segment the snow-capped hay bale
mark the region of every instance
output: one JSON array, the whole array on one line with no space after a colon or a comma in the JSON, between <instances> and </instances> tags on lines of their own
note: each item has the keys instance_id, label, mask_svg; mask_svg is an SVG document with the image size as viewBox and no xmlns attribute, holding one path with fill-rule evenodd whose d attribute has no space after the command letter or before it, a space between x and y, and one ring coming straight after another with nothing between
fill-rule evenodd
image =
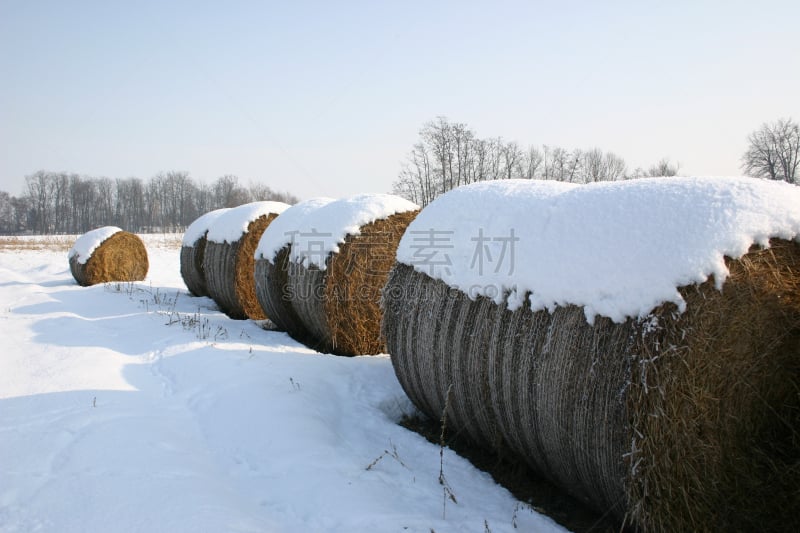
<instances>
[{"instance_id":1,"label":"snow-capped hay bale","mask_svg":"<svg viewBox=\"0 0 800 533\"><path fill-rule=\"evenodd\" d=\"M255 295L254 267L254 252L263 232L275 218L289 206L285 203L266 201L246 204L232 209L222 214L213 221L207 233L203 262L203 266L208 294L229 317L236 319L247 319L262 320L266 318Z\"/></svg>"},{"instance_id":2,"label":"snow-capped hay bale","mask_svg":"<svg viewBox=\"0 0 800 533\"><path fill-rule=\"evenodd\" d=\"M292 305L293 292L289 284L289 270L292 265L289 242L300 231L295 228L300 226L310 213L333 201L332 198L319 197L307 200L294 205L282 213L271 225L271 229L263 234L255 253L255 273L256 295L263 311L278 329L285 331L294 338L307 344L314 344L315 342ZM271 241L288 243L276 251L266 249Z\"/></svg>"},{"instance_id":3,"label":"snow-capped hay bale","mask_svg":"<svg viewBox=\"0 0 800 533\"><path fill-rule=\"evenodd\" d=\"M274 310L276 315L274 322L300 340L318 349L344 355L366 355L385 352L385 344L380 333L381 312L380 305L381 292L393 263L396 248L405 229L418 212L418 206L399 197L385 194L366 194L338 200L320 199L298 205L282 214L263 236L256 254L261 287L257 292L264 309Z\"/></svg>"},{"instance_id":4,"label":"snow-capped hay bale","mask_svg":"<svg viewBox=\"0 0 800 533\"><path fill-rule=\"evenodd\" d=\"M137 235L124 231L117 227L106 226L87 232L78 238L68 253L69 264L72 275L81 286L88 286L104 282L125 281L141 281L146 277L149 267L147 251L143 242Z\"/></svg>"},{"instance_id":5,"label":"snow-capped hay bale","mask_svg":"<svg viewBox=\"0 0 800 533\"><path fill-rule=\"evenodd\" d=\"M214 220L229 209L223 208L203 214L190 224L183 236L180 254L180 269L181 275L190 293L195 296L208 296L203 261L207 241L206 236L207 232Z\"/></svg>"},{"instance_id":6,"label":"snow-capped hay bale","mask_svg":"<svg viewBox=\"0 0 800 533\"><path fill-rule=\"evenodd\" d=\"M535 182L497 182L465 187L443 195L427 207L408 228L398 249L398 260L384 290L383 330L399 381L415 405L437 420L448 402L448 426L464 432L484 446L513 452L579 499L647 531L790 529L800 502L800 394L800 245L800 188L746 178L667 178L581 186Z\"/></svg>"}]
</instances>

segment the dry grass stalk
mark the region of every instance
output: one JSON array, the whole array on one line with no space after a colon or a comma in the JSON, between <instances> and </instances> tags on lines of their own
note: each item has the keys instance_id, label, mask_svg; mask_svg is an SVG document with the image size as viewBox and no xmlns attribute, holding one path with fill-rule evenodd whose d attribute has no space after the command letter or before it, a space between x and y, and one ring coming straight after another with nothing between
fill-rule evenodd
<instances>
[{"instance_id":1,"label":"dry grass stalk","mask_svg":"<svg viewBox=\"0 0 800 533\"><path fill-rule=\"evenodd\" d=\"M660 326L639 338L634 354L628 404L633 407L630 420L633 443L629 489L632 520L656 531L703 530L794 531L800 506L800 244L773 239L770 249L754 249L740 260L728 262L730 273L721 293L714 289L713 281L681 289L688 304L685 314L677 315L667 305L657 313L665 317Z\"/></svg>"},{"instance_id":2,"label":"dry grass stalk","mask_svg":"<svg viewBox=\"0 0 800 533\"><path fill-rule=\"evenodd\" d=\"M261 216L249 223L247 230L237 241L220 243L207 241L203 256L203 270L205 274L205 281L208 294L229 317L236 319L247 319L262 320L267 318L256 296L255 273L255 251L262 234L277 214L270 213Z\"/></svg>"},{"instance_id":3,"label":"dry grass stalk","mask_svg":"<svg viewBox=\"0 0 800 533\"><path fill-rule=\"evenodd\" d=\"M800 244L775 240L769 250L753 250L739 261L728 261L731 274L720 293L712 281L680 289L688 305L685 314L677 314L673 305L664 305L645 320L629 320L619 325L603 318L588 326L580 307L562 307L551 313L523 308L512 312L484 298L473 299L400 263L393 270L385 289L383 329L399 380L415 404L431 418L439 417L452 382L448 424L465 432L483 446L515 453L577 498L649 531L788 530L794 523L800 499Z\"/></svg>"},{"instance_id":4,"label":"dry grass stalk","mask_svg":"<svg viewBox=\"0 0 800 533\"><path fill-rule=\"evenodd\" d=\"M143 242L137 235L123 231L118 231L102 242L84 263L79 262L79 258L76 254L69 259L70 269L73 276L78 283L83 286L88 286L101 283L119 281L141 281L146 277L149 267L147 251Z\"/></svg>"},{"instance_id":5,"label":"dry grass stalk","mask_svg":"<svg viewBox=\"0 0 800 533\"><path fill-rule=\"evenodd\" d=\"M68 251L72 246L76 238L76 235L36 235L34 236L0 236L0 250L38 250L61 251Z\"/></svg>"}]
</instances>

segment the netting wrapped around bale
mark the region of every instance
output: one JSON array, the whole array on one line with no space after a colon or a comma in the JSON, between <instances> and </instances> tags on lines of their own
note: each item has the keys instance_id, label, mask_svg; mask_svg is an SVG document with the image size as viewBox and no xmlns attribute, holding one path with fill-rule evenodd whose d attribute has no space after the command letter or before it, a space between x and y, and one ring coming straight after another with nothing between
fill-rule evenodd
<instances>
[{"instance_id":1,"label":"netting wrapped around bale","mask_svg":"<svg viewBox=\"0 0 800 533\"><path fill-rule=\"evenodd\" d=\"M792 530L800 504L800 265L798 190L734 179L713 181L677 179L661 183L604 185L582 188L529 184L481 185L426 208L408 229L398 251L398 260L385 287L383 330L398 378L415 405L436 420L448 404L448 426L466 433L480 445L513 452L576 497L645 531ZM656 307L646 284L666 276L676 291ZM609 225L650 236L655 242L634 248L628 235L615 235ZM499 225L468 210L470 200L482 203L494 219L506 217L511 226ZM428 238L432 230L448 236L447 247ZM514 264L497 269L503 246ZM676 265L656 265L683 249ZM675 226L658 229L669 212ZM469 212L469 221L451 214ZM664 253L649 265L647 256ZM701 253L703 245L712 247L714 253ZM615 321L596 312L601 307ZM503 215L491 209L504 205Z\"/></svg>"},{"instance_id":2,"label":"netting wrapped around bale","mask_svg":"<svg viewBox=\"0 0 800 533\"><path fill-rule=\"evenodd\" d=\"M84 287L100 283L118 281L141 281L146 277L149 267L147 251L141 239L136 235L112 226L106 226L91 231L79 237L69 252L68 256L71 273L77 282Z\"/></svg>"},{"instance_id":3,"label":"netting wrapped around bale","mask_svg":"<svg viewBox=\"0 0 800 533\"><path fill-rule=\"evenodd\" d=\"M255 270L256 295L263 311L280 331L286 331L289 335L303 343L313 345L315 341L308 332L301 319L294 310L291 304L292 293L289 288L288 282L289 260L289 247L281 249L271 261L263 258L255 259Z\"/></svg>"},{"instance_id":4,"label":"netting wrapped around bale","mask_svg":"<svg viewBox=\"0 0 800 533\"><path fill-rule=\"evenodd\" d=\"M229 317L236 319L247 319L262 320L267 318L258 302L255 292L254 269L254 251L264 231L275 218L290 206L280 202L255 202L230 209L213 221L208 231L203 260L203 267L208 294Z\"/></svg>"},{"instance_id":5,"label":"netting wrapped around bale","mask_svg":"<svg viewBox=\"0 0 800 533\"><path fill-rule=\"evenodd\" d=\"M291 256L290 247L287 243L299 232L298 228L314 211L335 200L331 198L321 197L307 200L294 205L288 209L275 221L270 230L264 233L255 254L255 273L256 295L263 311L267 315L277 328L288 333L294 338L307 344L315 343L299 316L292 306L293 292L289 287L288 276L290 266L294 261ZM278 244L270 246L271 240Z\"/></svg>"},{"instance_id":6,"label":"netting wrapped around bale","mask_svg":"<svg viewBox=\"0 0 800 533\"><path fill-rule=\"evenodd\" d=\"M394 261L395 250L406 227L416 215L418 209L416 205L391 195L361 195L341 200L317 199L295 206L296 210L285 212L263 236L257 252L256 271L258 298L275 323L294 337L317 349L343 355L364 355L382 353L386 347L380 333L381 313L380 304L381 292Z\"/></svg>"},{"instance_id":7,"label":"netting wrapped around bale","mask_svg":"<svg viewBox=\"0 0 800 533\"><path fill-rule=\"evenodd\" d=\"M207 240L206 236L208 230L215 219L228 210L224 208L208 212L197 218L185 231L180 252L180 272L185 284L192 295L197 296L208 296L203 262Z\"/></svg>"}]
</instances>

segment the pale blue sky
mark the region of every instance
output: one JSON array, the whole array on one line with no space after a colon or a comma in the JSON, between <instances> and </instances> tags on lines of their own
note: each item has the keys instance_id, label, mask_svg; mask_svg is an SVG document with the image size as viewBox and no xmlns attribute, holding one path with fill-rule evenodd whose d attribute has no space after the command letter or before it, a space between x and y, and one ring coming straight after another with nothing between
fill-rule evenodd
<instances>
[{"instance_id":1,"label":"pale blue sky","mask_svg":"<svg viewBox=\"0 0 800 533\"><path fill-rule=\"evenodd\" d=\"M666 156L680 163L685 174L738 174L747 134L762 123L784 117L800 118L800 1L545 2L243 2L153 2L0 0L0 190L21 194L25 176L39 169L76 172L93 176L150 178L159 171L186 170L196 179L209 182L226 172L304 197L388 191L422 124L440 115L468 124L481 137L499 136L526 145L554 144L568 148L599 148L620 154L630 167L647 166Z\"/></svg>"}]
</instances>

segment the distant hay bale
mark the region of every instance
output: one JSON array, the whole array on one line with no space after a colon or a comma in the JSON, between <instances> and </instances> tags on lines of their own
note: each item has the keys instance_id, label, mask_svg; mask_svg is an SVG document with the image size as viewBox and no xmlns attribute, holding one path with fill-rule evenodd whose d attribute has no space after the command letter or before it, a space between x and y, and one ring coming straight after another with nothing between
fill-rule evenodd
<instances>
[{"instance_id":1,"label":"distant hay bale","mask_svg":"<svg viewBox=\"0 0 800 533\"><path fill-rule=\"evenodd\" d=\"M180 255L180 272L185 284L192 295L197 296L208 296L205 272L203 262L207 240L206 237L208 230L215 219L228 210L224 208L208 212L199 217L189 226L184 234Z\"/></svg>"},{"instance_id":2,"label":"distant hay bale","mask_svg":"<svg viewBox=\"0 0 800 533\"><path fill-rule=\"evenodd\" d=\"M297 339L319 350L344 355L365 355L385 352L385 343L380 334L381 311L380 306L381 292L393 263L396 248L405 229L417 214L418 208L409 202L387 195L362 195L354 198L336 201L325 200L311 208L298 203L297 210L307 208L307 212L295 214L288 211L280 217L289 215L285 221L280 218L262 239L280 243L281 238L292 241L256 260L257 295L262 307L276 325ZM317 229L321 240L302 240L303 231ZM302 224L293 233L278 225L279 220L290 225L295 221ZM360 217L368 217L372 221L362 224L354 221ZM327 249L334 241L338 242L335 251ZM320 223L313 222L313 216L319 216ZM395 211L387 215L386 209ZM345 211L348 216L338 216Z\"/></svg>"},{"instance_id":3,"label":"distant hay bale","mask_svg":"<svg viewBox=\"0 0 800 533\"><path fill-rule=\"evenodd\" d=\"M68 255L71 274L80 285L87 286L105 282L140 281L146 277L149 267L148 255L144 244L138 236L112 226L106 226L86 233L77 239Z\"/></svg>"},{"instance_id":4,"label":"distant hay bale","mask_svg":"<svg viewBox=\"0 0 800 533\"><path fill-rule=\"evenodd\" d=\"M512 293L504 293L508 300L472 294L427 274L423 265L408 262L409 250L395 265L384 289L382 329L399 382L417 407L437 421L448 404L448 426L487 448L518 456L576 498L642 531L794 531L800 502L800 243L773 237L767 249L754 245L737 259L723 258L728 273L720 287L714 277L677 288L685 307L667 302L638 317L615 321L599 315L590 324L584 306L560 304L548 309L532 310L530 292L523 293L519 306L509 309ZM470 250L463 254L454 238L453 263L446 266L455 272L475 257ZM556 252L535 242L528 251L517 249L518 259ZM713 197L706 205L715 210L733 206L728 197ZM740 220L762 220L760 207L746 212ZM726 227L736 228L701 212L698 216ZM557 224L553 210L542 215L547 224ZM426 229L432 221L422 216L416 220ZM796 227L796 215L790 215L786 227ZM520 210L530 224L530 207ZM561 225L555 225L557 238L563 236ZM448 204L442 216L454 213ZM618 199L608 194L609 204Z\"/></svg>"},{"instance_id":5,"label":"distant hay bale","mask_svg":"<svg viewBox=\"0 0 800 533\"><path fill-rule=\"evenodd\" d=\"M278 202L256 202L234 208L216 218L212 223L206 237L207 241L203 257L203 268L208 294L229 317L236 319L247 319L262 320L267 318L258 302L255 293L254 264L254 251L263 232L269 225L289 205Z\"/></svg>"}]
</instances>

